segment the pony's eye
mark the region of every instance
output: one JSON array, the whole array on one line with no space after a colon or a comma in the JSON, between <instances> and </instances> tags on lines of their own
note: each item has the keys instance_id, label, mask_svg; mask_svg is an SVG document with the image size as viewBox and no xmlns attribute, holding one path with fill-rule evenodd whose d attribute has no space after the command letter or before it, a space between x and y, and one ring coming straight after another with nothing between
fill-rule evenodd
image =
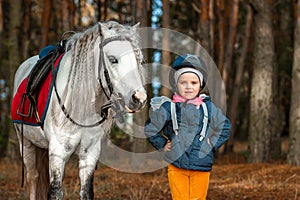
<instances>
[{"instance_id":1,"label":"pony's eye","mask_svg":"<svg viewBox=\"0 0 300 200\"><path fill-rule=\"evenodd\" d=\"M113 64L118 64L118 59L114 56L108 56L108 58L112 65Z\"/></svg>"}]
</instances>

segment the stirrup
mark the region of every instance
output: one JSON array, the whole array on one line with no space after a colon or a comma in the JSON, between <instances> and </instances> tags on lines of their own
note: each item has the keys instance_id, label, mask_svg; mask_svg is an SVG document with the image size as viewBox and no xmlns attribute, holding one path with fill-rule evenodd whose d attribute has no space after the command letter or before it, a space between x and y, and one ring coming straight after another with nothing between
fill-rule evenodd
<instances>
[{"instance_id":1,"label":"stirrup","mask_svg":"<svg viewBox=\"0 0 300 200\"><path fill-rule=\"evenodd\" d=\"M17 111L17 114L23 117L30 117L32 114L32 105L30 99L28 97L27 93L24 93L22 96L21 100L19 104L16 113ZM24 113L26 99L28 99L29 102L29 106L28 113Z\"/></svg>"}]
</instances>

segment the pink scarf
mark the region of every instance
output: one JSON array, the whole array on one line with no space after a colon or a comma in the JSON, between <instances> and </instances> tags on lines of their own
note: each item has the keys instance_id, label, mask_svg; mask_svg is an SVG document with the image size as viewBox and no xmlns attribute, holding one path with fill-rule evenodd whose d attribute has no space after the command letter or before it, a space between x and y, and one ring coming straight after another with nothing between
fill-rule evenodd
<instances>
[{"instance_id":1,"label":"pink scarf","mask_svg":"<svg viewBox=\"0 0 300 200\"><path fill-rule=\"evenodd\" d=\"M173 95L173 102L184 102L193 104L197 106L198 107L200 106L203 101L204 100L200 97L195 97L194 99L188 100L181 96L176 93Z\"/></svg>"}]
</instances>

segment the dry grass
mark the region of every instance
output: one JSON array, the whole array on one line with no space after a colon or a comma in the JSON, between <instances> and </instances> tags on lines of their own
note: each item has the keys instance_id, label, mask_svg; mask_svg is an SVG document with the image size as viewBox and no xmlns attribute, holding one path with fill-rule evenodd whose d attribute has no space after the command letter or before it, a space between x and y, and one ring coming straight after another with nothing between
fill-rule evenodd
<instances>
[{"instance_id":1,"label":"dry grass","mask_svg":"<svg viewBox=\"0 0 300 200\"><path fill-rule=\"evenodd\" d=\"M266 199L289 200L295 200L300 199L300 167L294 167L286 165L266 164L260 163L262 164L245 164L223 165L216 165L212 173L209 192L210 199L255 199L261 199L268 200Z\"/></svg>"},{"instance_id":2,"label":"dry grass","mask_svg":"<svg viewBox=\"0 0 300 200\"><path fill-rule=\"evenodd\" d=\"M258 199L267 200L296 200L300 199L300 167L296 167L283 164L267 164L263 163L253 164L247 164L242 156L234 153L233 155L219 156L211 174L211 179L208 194L208 200L244 200L254 200ZM167 200L171 199L168 183L166 169L162 169L151 173L138 174L121 172L104 166L99 166L95 174L94 183L95 199L116 200ZM28 199L24 189L25 188L21 188L21 164L9 162L6 158L0 161L0 200L15 200ZM66 172L64 180L64 189L65 199L79 199L79 190L80 188L78 176L78 168L77 164L74 160L66 165Z\"/></svg>"}]
</instances>

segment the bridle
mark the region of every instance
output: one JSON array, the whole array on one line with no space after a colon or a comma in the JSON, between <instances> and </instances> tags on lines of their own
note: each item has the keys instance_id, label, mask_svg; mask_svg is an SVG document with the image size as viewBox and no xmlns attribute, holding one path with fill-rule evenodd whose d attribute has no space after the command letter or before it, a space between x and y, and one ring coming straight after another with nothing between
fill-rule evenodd
<instances>
[{"instance_id":1,"label":"bridle","mask_svg":"<svg viewBox=\"0 0 300 200\"><path fill-rule=\"evenodd\" d=\"M102 89L104 92L105 96L109 99L110 99L110 97L113 93L114 92L113 87L108 71L105 60L104 59L104 50L103 52L104 46L105 46L109 43L115 41L130 41L127 37L119 35L120 36L116 36L104 39L104 37L102 31L101 25L102 24L98 23L99 29L99 36L100 34L101 41L99 44L100 53L99 57L98 68L98 80ZM110 94L107 94L107 93L103 86L101 79L101 64L102 64L104 71L104 75L106 83L108 87L109 91Z\"/></svg>"},{"instance_id":2,"label":"bridle","mask_svg":"<svg viewBox=\"0 0 300 200\"><path fill-rule=\"evenodd\" d=\"M99 29L99 33L101 40L99 44L100 54L99 52L98 73L98 80L101 88L108 100L105 104L101 106L101 119L95 123L89 124L82 124L76 121L71 117L61 99L57 91L56 82L57 70L54 69L54 63L60 55L62 45L61 41L54 50L58 52L54 52L56 56L52 63L53 81L53 87L61 109L68 120L74 124L81 127L88 128L97 126L103 123L107 118L109 108L113 108L114 111L118 114L122 114L126 111L122 111L120 108L125 106L125 103L121 95L114 93L114 90L109 74L104 57L104 52L103 50L104 46L113 41L130 41L130 39L126 37L121 35L108 38L104 39L102 31L101 25L102 24L98 23ZM102 82L101 75L101 66L103 66L104 74L105 81L109 91L108 94Z\"/></svg>"}]
</instances>

